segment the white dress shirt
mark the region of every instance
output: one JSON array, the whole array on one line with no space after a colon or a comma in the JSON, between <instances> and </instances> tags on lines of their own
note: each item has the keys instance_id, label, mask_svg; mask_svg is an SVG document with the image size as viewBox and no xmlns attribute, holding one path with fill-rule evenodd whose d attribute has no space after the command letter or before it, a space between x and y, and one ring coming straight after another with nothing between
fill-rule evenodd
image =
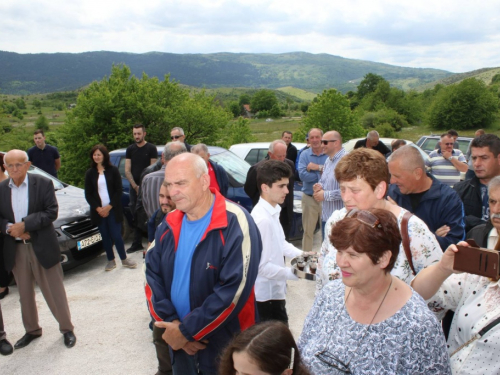
<instances>
[{"instance_id":1,"label":"white dress shirt","mask_svg":"<svg viewBox=\"0 0 500 375\"><path fill-rule=\"evenodd\" d=\"M279 219L281 208L279 205L273 206L261 197L259 201L252 211L251 214L261 234L263 248L257 278L255 284L255 290L256 300L260 302L271 300L284 300L286 296L286 280L298 280L289 267L285 267L284 256L292 258L303 254L303 252L285 240L285 236L281 225Z\"/></svg>"}]
</instances>

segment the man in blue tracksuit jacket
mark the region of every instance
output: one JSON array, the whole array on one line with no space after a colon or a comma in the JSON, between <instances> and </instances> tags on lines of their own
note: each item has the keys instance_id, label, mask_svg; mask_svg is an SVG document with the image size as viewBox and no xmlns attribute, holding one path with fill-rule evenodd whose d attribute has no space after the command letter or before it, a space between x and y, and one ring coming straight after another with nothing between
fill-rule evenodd
<instances>
[{"instance_id":1,"label":"man in blue tracksuit jacket","mask_svg":"<svg viewBox=\"0 0 500 375\"><path fill-rule=\"evenodd\" d=\"M165 182L172 200L176 203L177 209L166 216L156 231L154 248L146 254L146 284L145 288L149 311L158 326L166 329L163 337L173 351L173 374L195 374L199 370L203 374L215 374L217 369L217 357L235 334L255 324L257 316L254 289L262 246L259 232L250 215L238 205L225 199L217 190L209 188L210 180L206 164L199 156L185 153L177 156L170 161L166 168Z\"/></svg>"}]
</instances>

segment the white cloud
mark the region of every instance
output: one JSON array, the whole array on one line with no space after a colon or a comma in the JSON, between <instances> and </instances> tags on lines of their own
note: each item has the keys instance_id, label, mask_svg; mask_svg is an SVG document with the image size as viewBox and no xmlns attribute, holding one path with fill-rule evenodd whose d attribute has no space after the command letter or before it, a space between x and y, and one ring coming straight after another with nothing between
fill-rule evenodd
<instances>
[{"instance_id":1,"label":"white cloud","mask_svg":"<svg viewBox=\"0 0 500 375\"><path fill-rule=\"evenodd\" d=\"M238 52L257 52L279 53L297 51L334 54L344 57L375 61L405 66L440 68L457 72L500 65L499 41L500 37L500 8L496 2L489 0L479 3L462 0L422 1L417 2L352 0L348 2L330 1L242 1L228 0L198 1L146 0L139 2L130 0L110 1L81 0L77 2L33 0L18 1L5 0L0 3L0 49L22 53L55 52L78 52L104 50L141 53L153 51L181 53Z\"/></svg>"}]
</instances>

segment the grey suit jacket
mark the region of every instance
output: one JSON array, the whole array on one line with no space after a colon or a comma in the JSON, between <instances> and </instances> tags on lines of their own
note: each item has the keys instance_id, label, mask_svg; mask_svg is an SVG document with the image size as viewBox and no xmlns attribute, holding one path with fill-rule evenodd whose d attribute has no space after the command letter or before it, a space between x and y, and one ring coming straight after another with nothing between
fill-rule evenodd
<instances>
[{"instance_id":1,"label":"grey suit jacket","mask_svg":"<svg viewBox=\"0 0 500 375\"><path fill-rule=\"evenodd\" d=\"M30 235L33 248L39 262L44 268L49 269L60 262L60 251L56 233L52 222L57 219L58 211L58 206L52 181L42 176L33 174L29 174L28 179L28 194L29 198L28 211L28 215L23 218L26 230ZM6 233L7 224L15 222L11 201L11 188L8 186L10 179L0 182L0 229L4 235L4 258L6 270L10 272L13 268L15 264L16 243L14 238Z\"/></svg>"}]
</instances>

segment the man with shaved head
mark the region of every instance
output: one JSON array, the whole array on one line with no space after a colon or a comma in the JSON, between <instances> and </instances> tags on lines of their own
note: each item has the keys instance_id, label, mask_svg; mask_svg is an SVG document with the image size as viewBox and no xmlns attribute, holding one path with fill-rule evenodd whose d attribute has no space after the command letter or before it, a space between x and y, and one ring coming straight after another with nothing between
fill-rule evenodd
<instances>
[{"instance_id":1,"label":"man with shaved head","mask_svg":"<svg viewBox=\"0 0 500 375\"><path fill-rule=\"evenodd\" d=\"M224 168L220 165L214 161L210 161L210 154L207 146L203 143L199 143L191 147L191 152L199 156L206 162L208 170L210 177L210 187L212 187L219 191L226 198L229 186L229 180L226 172Z\"/></svg>"},{"instance_id":2,"label":"man with shaved head","mask_svg":"<svg viewBox=\"0 0 500 375\"><path fill-rule=\"evenodd\" d=\"M170 160L165 169L165 183L169 196L176 206L176 210L169 213L157 228L154 245L146 254L146 294L149 310L157 327L166 329L163 338L173 351L173 373L185 375L198 374L217 374L216 362L221 352L234 335L254 324L256 320L256 308L254 286L258 271L262 246L258 230L251 216L240 206L226 199L215 189L210 187L210 178L206 162L199 156L192 153L183 153Z\"/></svg>"},{"instance_id":3,"label":"man with shaved head","mask_svg":"<svg viewBox=\"0 0 500 375\"><path fill-rule=\"evenodd\" d=\"M465 234L464 213L463 205L457 193L447 185L441 183L433 176L426 172L425 163L418 149L410 144L397 149L389 158L388 164L391 177L388 197L397 204L413 213L427 224L429 228L435 235L443 251L451 244L455 244L464 239Z\"/></svg>"},{"instance_id":4,"label":"man with shaved head","mask_svg":"<svg viewBox=\"0 0 500 375\"><path fill-rule=\"evenodd\" d=\"M59 324L59 329L64 338L64 344L69 348L73 347L76 342L69 308L63 281L63 271L60 262L61 256L57 236L53 224L58 215L58 206L52 181L38 174L28 174L30 164L26 152L19 150L11 150L4 156L4 165L9 174L9 179L0 182L0 229L4 236L4 257L6 270L13 273L18 287L21 306L22 320L26 333L13 347L17 349L23 348L42 335L42 329L39 324L37 306L35 298L35 282L40 288L50 310Z\"/></svg>"},{"instance_id":5,"label":"man with shaved head","mask_svg":"<svg viewBox=\"0 0 500 375\"><path fill-rule=\"evenodd\" d=\"M373 149L378 151L386 157L391 151L384 143L380 141L379 133L373 129L367 135L366 139L363 139L356 142L354 149L364 147Z\"/></svg>"}]
</instances>

